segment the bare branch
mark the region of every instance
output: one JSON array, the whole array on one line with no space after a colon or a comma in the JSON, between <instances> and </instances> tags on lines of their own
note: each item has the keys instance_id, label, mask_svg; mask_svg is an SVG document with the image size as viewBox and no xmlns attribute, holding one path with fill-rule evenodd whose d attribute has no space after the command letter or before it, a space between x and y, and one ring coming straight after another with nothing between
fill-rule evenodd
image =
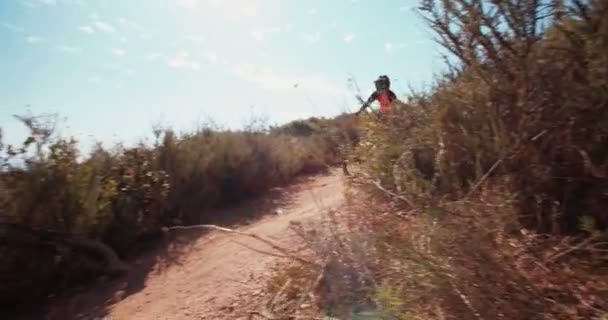
<instances>
[{"instance_id":1,"label":"bare branch","mask_svg":"<svg viewBox=\"0 0 608 320\"><path fill-rule=\"evenodd\" d=\"M553 262L562 257L575 251L583 249L583 248L591 243L594 240L591 236L578 244L567 249L548 258L545 262L545 264Z\"/></svg>"},{"instance_id":2,"label":"bare branch","mask_svg":"<svg viewBox=\"0 0 608 320\"><path fill-rule=\"evenodd\" d=\"M372 184L374 185L380 190L386 193L407 203L410 207L411 208L415 208L415 206L413 202L407 198L401 195L395 193L381 186L379 182L375 181L373 181Z\"/></svg>"}]
</instances>

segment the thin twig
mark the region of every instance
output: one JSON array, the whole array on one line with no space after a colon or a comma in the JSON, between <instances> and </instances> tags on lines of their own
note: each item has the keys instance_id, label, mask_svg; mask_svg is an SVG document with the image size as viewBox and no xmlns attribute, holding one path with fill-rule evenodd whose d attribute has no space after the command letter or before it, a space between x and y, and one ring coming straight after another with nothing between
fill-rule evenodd
<instances>
[{"instance_id":1,"label":"thin twig","mask_svg":"<svg viewBox=\"0 0 608 320\"><path fill-rule=\"evenodd\" d=\"M250 310L248 319L250 320L254 319L254 316L258 316L269 320L276 320L280 319L278 318L273 315L269 315L259 311L251 311Z\"/></svg>"},{"instance_id":2,"label":"thin twig","mask_svg":"<svg viewBox=\"0 0 608 320\"><path fill-rule=\"evenodd\" d=\"M464 199L468 198L468 197L474 193L477 189L490 175L500 164L504 159L504 157L495 162L493 165L481 178L467 194Z\"/></svg>"},{"instance_id":3,"label":"thin twig","mask_svg":"<svg viewBox=\"0 0 608 320\"><path fill-rule=\"evenodd\" d=\"M395 193L381 186L379 182L375 181L373 181L372 184L373 184L380 190L388 194L401 200L405 202L412 208L414 208L415 207L412 201L405 197L401 195Z\"/></svg>"},{"instance_id":4,"label":"thin twig","mask_svg":"<svg viewBox=\"0 0 608 320\"><path fill-rule=\"evenodd\" d=\"M328 261L324 262L316 279L308 287L306 291L302 292L302 296L298 300L296 307L296 312L295 316L301 318L299 314L302 305L306 297L307 296L313 292L316 291L322 280L325 278L327 266L330 260L326 260ZM314 294L310 297L314 299ZM316 302L318 301L314 301L312 302Z\"/></svg>"},{"instance_id":5,"label":"thin twig","mask_svg":"<svg viewBox=\"0 0 608 320\"><path fill-rule=\"evenodd\" d=\"M233 279L227 279L227 281L231 281L232 282L237 283L248 286L251 284L249 283Z\"/></svg>"},{"instance_id":6,"label":"thin twig","mask_svg":"<svg viewBox=\"0 0 608 320\"><path fill-rule=\"evenodd\" d=\"M542 131L536 135L531 139L531 141L535 141L548 132L547 131L546 129Z\"/></svg>"},{"instance_id":7,"label":"thin twig","mask_svg":"<svg viewBox=\"0 0 608 320\"><path fill-rule=\"evenodd\" d=\"M274 307L278 298L283 295L283 294L289 286L291 284L292 280L290 277L283 285L275 295L269 301L267 305L268 309L270 309L272 312L274 309Z\"/></svg>"},{"instance_id":8,"label":"thin twig","mask_svg":"<svg viewBox=\"0 0 608 320\"><path fill-rule=\"evenodd\" d=\"M464 198L455 202L459 202L463 201L473 194L477 189L491 174L507 157L508 153L504 156L497 160L492 166L480 179L467 194ZM546 134L547 130L545 129L540 132L531 138L530 141L535 141ZM514 155L521 151L521 149L515 149L517 150L513 151L511 155Z\"/></svg>"},{"instance_id":9,"label":"thin twig","mask_svg":"<svg viewBox=\"0 0 608 320\"><path fill-rule=\"evenodd\" d=\"M459 297L471 312L477 319L482 320L484 319L481 315L475 308L471 302L461 290L455 285L453 281L449 280L449 282L451 285L453 289L457 294Z\"/></svg>"},{"instance_id":10,"label":"thin twig","mask_svg":"<svg viewBox=\"0 0 608 320\"><path fill-rule=\"evenodd\" d=\"M253 238L268 245L272 248L280 252L286 256L293 259L308 265L320 266L316 263L300 257L289 250L280 246L277 244L271 241L252 233L249 233L209 224L200 224L202 225L181 226L165 227L164 231L178 230L201 229L211 229L220 231L228 233L232 233Z\"/></svg>"},{"instance_id":11,"label":"thin twig","mask_svg":"<svg viewBox=\"0 0 608 320\"><path fill-rule=\"evenodd\" d=\"M329 259L328 261L324 262L321 269L319 274L312 285L309 290L309 292L313 292L316 291L323 280L326 276L326 272L328 264L329 264Z\"/></svg>"},{"instance_id":12,"label":"thin twig","mask_svg":"<svg viewBox=\"0 0 608 320\"><path fill-rule=\"evenodd\" d=\"M548 258L545 262L546 263L550 263L570 253L581 249L592 242L594 239L590 237L576 245L569 248L563 251Z\"/></svg>"},{"instance_id":13,"label":"thin twig","mask_svg":"<svg viewBox=\"0 0 608 320\"><path fill-rule=\"evenodd\" d=\"M253 316L256 315L268 320L275 320L284 319L282 318L276 317L272 315L268 315L263 313L264 312L256 311L251 311L250 310L248 319L253 319ZM311 316L291 315L287 316L289 319L300 320L322 320L323 318Z\"/></svg>"},{"instance_id":14,"label":"thin twig","mask_svg":"<svg viewBox=\"0 0 608 320\"><path fill-rule=\"evenodd\" d=\"M241 246L250 250L258 253L275 257L284 258L291 258L290 256L278 254L262 250L254 248L250 246L243 243L236 241L232 241L235 243Z\"/></svg>"}]
</instances>

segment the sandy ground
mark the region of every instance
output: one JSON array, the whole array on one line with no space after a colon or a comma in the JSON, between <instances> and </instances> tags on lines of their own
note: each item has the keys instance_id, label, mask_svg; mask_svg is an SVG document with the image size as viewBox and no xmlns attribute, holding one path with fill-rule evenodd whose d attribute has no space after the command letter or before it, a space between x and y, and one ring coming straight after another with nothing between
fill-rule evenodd
<instances>
[{"instance_id":1,"label":"sandy ground","mask_svg":"<svg viewBox=\"0 0 608 320\"><path fill-rule=\"evenodd\" d=\"M242 244L261 250L271 251L268 246L251 238L240 235L213 231L200 236L200 231L179 231L172 231L172 241L161 253L153 252L132 262L136 268L124 278L110 281L102 278L99 282L67 297L56 299L46 314L45 319L247 319L247 313L266 300L265 284L274 265L286 262L281 258L262 254L246 248ZM339 208L343 203L343 178L340 173L335 172L327 175L310 177L278 191L278 195L270 199L262 199L231 210L262 210L271 212L247 225L237 227L236 230L253 233L271 240L285 247L294 248L298 246L298 239L289 228L290 221L296 221L306 223L321 219L328 210ZM261 201L271 205L259 205Z\"/></svg>"}]
</instances>

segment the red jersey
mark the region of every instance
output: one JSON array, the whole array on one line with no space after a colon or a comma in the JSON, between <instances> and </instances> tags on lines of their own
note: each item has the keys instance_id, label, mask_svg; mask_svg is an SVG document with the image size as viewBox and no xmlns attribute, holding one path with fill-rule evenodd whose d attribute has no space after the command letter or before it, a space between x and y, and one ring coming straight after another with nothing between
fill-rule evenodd
<instances>
[{"instance_id":1,"label":"red jersey","mask_svg":"<svg viewBox=\"0 0 608 320\"><path fill-rule=\"evenodd\" d=\"M380 112L385 113L394 110L395 107L394 102L397 98L395 94L390 90L378 90L373 93L368 99L366 105L376 100L380 103Z\"/></svg>"}]
</instances>

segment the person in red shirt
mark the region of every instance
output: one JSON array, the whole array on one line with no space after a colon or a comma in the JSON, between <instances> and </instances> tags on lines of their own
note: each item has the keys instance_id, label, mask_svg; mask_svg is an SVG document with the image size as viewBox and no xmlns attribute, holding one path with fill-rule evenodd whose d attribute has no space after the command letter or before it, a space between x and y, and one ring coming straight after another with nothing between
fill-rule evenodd
<instances>
[{"instance_id":1,"label":"person in red shirt","mask_svg":"<svg viewBox=\"0 0 608 320\"><path fill-rule=\"evenodd\" d=\"M362 106L355 114L358 115L367 108L369 107L372 102L377 100L380 104L380 108L379 112L383 114L395 110L395 102L398 100L395 94L390 88L390 81L389 77L385 75L381 75L374 82L376 89L370 96L366 102Z\"/></svg>"},{"instance_id":2,"label":"person in red shirt","mask_svg":"<svg viewBox=\"0 0 608 320\"><path fill-rule=\"evenodd\" d=\"M389 77L385 75L381 75L374 82L376 89L370 96L363 104L359 110L354 115L358 115L371 105L370 104L374 101L378 101L380 104L380 110L379 118L382 119L382 115L385 115L396 109L396 105L398 101L397 97L394 92L390 88L390 81ZM343 171L345 175L350 176L351 174L348 169L348 159L343 159Z\"/></svg>"}]
</instances>

